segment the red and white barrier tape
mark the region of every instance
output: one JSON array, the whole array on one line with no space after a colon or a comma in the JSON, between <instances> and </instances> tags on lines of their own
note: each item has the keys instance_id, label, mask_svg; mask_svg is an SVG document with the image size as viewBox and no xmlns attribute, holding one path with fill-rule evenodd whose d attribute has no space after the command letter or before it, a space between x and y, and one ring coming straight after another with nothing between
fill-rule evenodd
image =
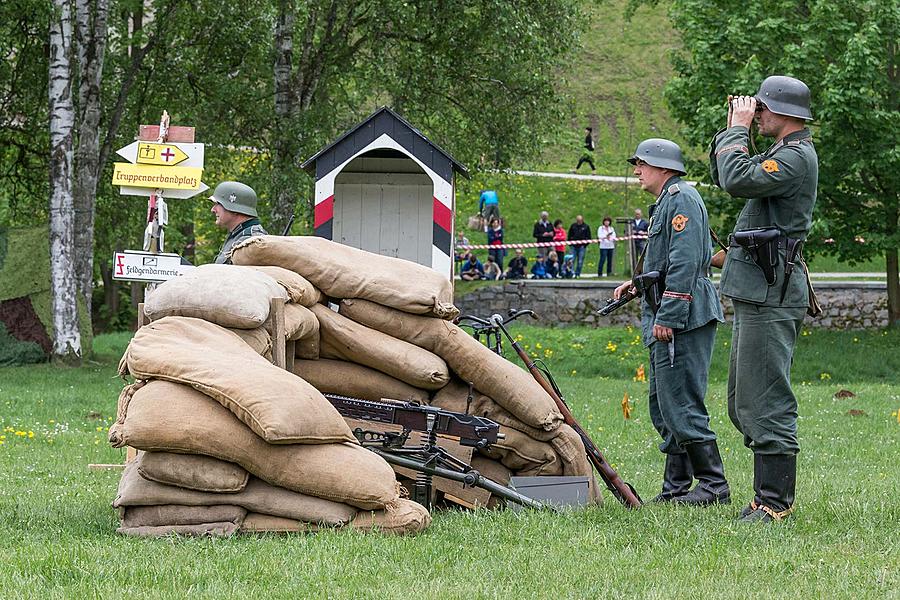
<instances>
[{"instance_id":1,"label":"red and white barrier tape","mask_svg":"<svg viewBox=\"0 0 900 600\"><path fill-rule=\"evenodd\" d=\"M582 245L595 244L604 241L611 241L609 240L592 239L588 240L562 240L550 242L538 242L520 243L498 244L494 245L482 244L469 244L465 245L459 244L454 247L458 249L518 249L561 246ZM647 240L647 235L635 235L618 237L613 242L627 241L632 239L639 240Z\"/></svg>"}]
</instances>

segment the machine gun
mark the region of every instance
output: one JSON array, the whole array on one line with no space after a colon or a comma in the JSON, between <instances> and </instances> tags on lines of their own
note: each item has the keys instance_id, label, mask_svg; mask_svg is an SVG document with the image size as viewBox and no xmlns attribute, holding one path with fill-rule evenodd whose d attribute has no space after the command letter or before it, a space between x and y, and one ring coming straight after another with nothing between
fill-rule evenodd
<instances>
[{"instance_id":1,"label":"machine gun","mask_svg":"<svg viewBox=\"0 0 900 600\"><path fill-rule=\"evenodd\" d=\"M622 294L618 300L613 299L609 299L604 307L597 312L602 316L608 316L620 308L636 298L646 295L652 309L655 305L654 312L658 307L661 299L660 284L662 278L659 271L651 271L634 277L632 280L632 288Z\"/></svg>"},{"instance_id":2,"label":"machine gun","mask_svg":"<svg viewBox=\"0 0 900 600\"><path fill-rule=\"evenodd\" d=\"M466 486L480 487L496 495L529 508L542 509L548 507L505 486L484 477L476 470L438 445L438 434L459 438L459 444L484 450L503 437L496 422L477 416L447 411L434 407L407 402L377 402L329 394L323 394L343 417L402 426L402 432L388 432L356 428L353 433L361 445L381 456L391 464L415 470L418 474L414 485L413 500L431 509L432 479L436 476L462 483ZM412 431L422 432L420 445L408 445L409 437Z\"/></svg>"}]
</instances>

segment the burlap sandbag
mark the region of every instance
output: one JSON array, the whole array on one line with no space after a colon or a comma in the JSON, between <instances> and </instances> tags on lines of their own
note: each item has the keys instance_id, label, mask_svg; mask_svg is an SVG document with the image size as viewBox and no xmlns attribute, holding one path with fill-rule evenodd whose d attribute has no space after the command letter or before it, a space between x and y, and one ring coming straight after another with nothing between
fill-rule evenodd
<instances>
[{"instance_id":1,"label":"burlap sandbag","mask_svg":"<svg viewBox=\"0 0 900 600\"><path fill-rule=\"evenodd\" d=\"M558 428L552 431L548 431L534 427L528 426L490 398L475 389L472 390L472 398L469 402L469 386L454 376L449 385L436 392L430 403L432 405L449 411L466 413L490 419L502 425L518 430L539 441L549 441L558 435Z\"/></svg>"},{"instance_id":2,"label":"burlap sandbag","mask_svg":"<svg viewBox=\"0 0 900 600\"><path fill-rule=\"evenodd\" d=\"M278 265L299 273L326 295L333 298L365 298L409 313L426 314L452 320L459 312L453 305L453 290L450 280L432 269L406 260L378 255L315 236L286 237L278 236L261 236L252 238L235 246L232 253L232 261L237 265Z\"/></svg>"},{"instance_id":3,"label":"burlap sandbag","mask_svg":"<svg viewBox=\"0 0 900 600\"><path fill-rule=\"evenodd\" d=\"M122 360L127 372L139 379L157 378L187 384L220 402L265 440L271 443L327 443L356 440L339 413L316 389L298 377L268 362L232 333L214 324L198 319L183 317L168 317L141 327L131 341Z\"/></svg>"},{"instance_id":4,"label":"burlap sandbag","mask_svg":"<svg viewBox=\"0 0 900 600\"><path fill-rule=\"evenodd\" d=\"M321 301L323 297L322 293L317 289L307 280L299 274L291 270L276 266L252 266L252 268L271 277L284 287L292 302L308 307Z\"/></svg>"},{"instance_id":5,"label":"burlap sandbag","mask_svg":"<svg viewBox=\"0 0 900 600\"><path fill-rule=\"evenodd\" d=\"M285 305L285 336L287 340L298 340L315 337L317 340L319 335L319 321L310 309L298 304L289 303Z\"/></svg>"},{"instance_id":6,"label":"burlap sandbag","mask_svg":"<svg viewBox=\"0 0 900 600\"><path fill-rule=\"evenodd\" d=\"M208 523L229 522L240 525L247 513L246 509L238 506L226 505L193 506L177 505L158 505L156 506L139 506L123 507L119 509L121 525L126 528L189 525L195 525Z\"/></svg>"},{"instance_id":7,"label":"burlap sandbag","mask_svg":"<svg viewBox=\"0 0 900 600\"><path fill-rule=\"evenodd\" d=\"M288 518L259 513L249 512L245 518L241 526L241 533L309 533L318 531L321 527L314 523L309 523Z\"/></svg>"},{"instance_id":8,"label":"burlap sandbag","mask_svg":"<svg viewBox=\"0 0 900 600\"><path fill-rule=\"evenodd\" d=\"M177 525L130 527L119 527L116 532L123 535L137 537L159 537L176 536L199 537L228 537L235 534L239 529L239 525L232 522L219 522L194 525Z\"/></svg>"},{"instance_id":9,"label":"burlap sandbag","mask_svg":"<svg viewBox=\"0 0 900 600\"><path fill-rule=\"evenodd\" d=\"M272 344L271 336L265 327L259 327L252 329L227 328L239 337L253 349L258 354L268 360L271 358Z\"/></svg>"},{"instance_id":10,"label":"burlap sandbag","mask_svg":"<svg viewBox=\"0 0 900 600\"><path fill-rule=\"evenodd\" d=\"M150 481L139 475L139 470L128 464L119 483L116 498L113 503L113 507L166 505L205 506L221 504L236 505L253 512L259 512L304 521L329 525L340 525L348 523L357 513L357 509L349 505L292 491L281 487L273 486L255 477L251 477L246 487L239 492L227 493L198 492Z\"/></svg>"},{"instance_id":11,"label":"burlap sandbag","mask_svg":"<svg viewBox=\"0 0 900 600\"><path fill-rule=\"evenodd\" d=\"M360 511L349 525L353 529L365 531L375 531L390 534L402 535L419 533L428 527L431 523L431 516L425 507L409 499L401 499L397 507L388 511L383 510L375 511Z\"/></svg>"},{"instance_id":12,"label":"burlap sandbag","mask_svg":"<svg viewBox=\"0 0 900 600\"><path fill-rule=\"evenodd\" d=\"M307 444L269 445L220 404L189 387L160 380L154 380L125 392L121 395L117 421L109 430L109 440L114 447L131 446L144 451L162 451L206 455L237 464L269 484L305 494L375 510L394 506L399 498L398 485L390 465L374 453L355 444Z\"/></svg>"},{"instance_id":13,"label":"burlap sandbag","mask_svg":"<svg viewBox=\"0 0 900 600\"><path fill-rule=\"evenodd\" d=\"M206 456L160 452L141 452L133 462L141 476L147 480L197 491L225 493L239 492L245 488L250 474L238 465Z\"/></svg>"},{"instance_id":14,"label":"burlap sandbag","mask_svg":"<svg viewBox=\"0 0 900 600\"><path fill-rule=\"evenodd\" d=\"M340 313L356 322L414 344L435 353L446 361L449 367L465 381L474 383L477 388L527 425L552 432L564 419L553 401L528 372L493 352L456 325L441 320L406 314L365 300L352 299L341 301Z\"/></svg>"},{"instance_id":15,"label":"burlap sandbag","mask_svg":"<svg viewBox=\"0 0 900 600\"><path fill-rule=\"evenodd\" d=\"M553 448L550 444L532 439L523 433L511 428L501 426L500 431L505 437L486 449L478 450L483 455L499 461L517 475L562 475L562 464Z\"/></svg>"},{"instance_id":16,"label":"burlap sandbag","mask_svg":"<svg viewBox=\"0 0 900 600\"><path fill-rule=\"evenodd\" d=\"M340 315L324 305L316 305L311 309L320 322L320 357L325 358L340 359L364 365L385 373L414 387L429 390L439 389L447 384L450 378L446 362L433 353L384 333L369 328Z\"/></svg>"},{"instance_id":17,"label":"burlap sandbag","mask_svg":"<svg viewBox=\"0 0 900 600\"><path fill-rule=\"evenodd\" d=\"M376 370L350 362L335 360L321 359L319 360L295 360L293 372L322 392L374 401L378 401L384 398L415 402L422 404L428 403L428 393L416 388Z\"/></svg>"},{"instance_id":18,"label":"burlap sandbag","mask_svg":"<svg viewBox=\"0 0 900 600\"><path fill-rule=\"evenodd\" d=\"M295 357L304 360L316 360L320 358L320 335L317 329L315 333L301 339L295 341Z\"/></svg>"},{"instance_id":19,"label":"burlap sandbag","mask_svg":"<svg viewBox=\"0 0 900 600\"><path fill-rule=\"evenodd\" d=\"M289 298L285 289L269 276L251 268L243 267L236 268L232 265L208 264L192 269L184 275L159 284L152 292L148 292L144 306L146 315L153 321L169 316L183 316L200 318L227 327L251 329L262 325L268 319L271 298Z\"/></svg>"}]
</instances>

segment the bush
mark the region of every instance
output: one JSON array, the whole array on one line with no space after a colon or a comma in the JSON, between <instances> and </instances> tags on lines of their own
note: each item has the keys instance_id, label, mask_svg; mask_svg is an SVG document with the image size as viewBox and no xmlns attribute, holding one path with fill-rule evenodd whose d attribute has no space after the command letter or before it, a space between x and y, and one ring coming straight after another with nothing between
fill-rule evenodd
<instances>
[{"instance_id":1,"label":"bush","mask_svg":"<svg viewBox=\"0 0 900 600\"><path fill-rule=\"evenodd\" d=\"M21 341L10 335L5 326L0 322L0 366L10 366L30 364L45 362L47 357L40 346L34 342L26 341Z\"/></svg>"}]
</instances>

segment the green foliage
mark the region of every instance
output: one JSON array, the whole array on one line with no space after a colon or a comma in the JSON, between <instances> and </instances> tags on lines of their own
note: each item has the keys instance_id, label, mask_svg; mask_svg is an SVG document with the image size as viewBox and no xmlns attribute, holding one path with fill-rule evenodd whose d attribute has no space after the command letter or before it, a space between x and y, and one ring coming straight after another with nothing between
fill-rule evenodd
<instances>
[{"instance_id":1,"label":"green foliage","mask_svg":"<svg viewBox=\"0 0 900 600\"><path fill-rule=\"evenodd\" d=\"M48 290L50 286L49 255L49 230L45 227L8 229L2 237L5 239L5 256L0 256L0 300L4 300L21 297ZM0 246L4 245L1 241Z\"/></svg>"},{"instance_id":2,"label":"green foliage","mask_svg":"<svg viewBox=\"0 0 900 600\"><path fill-rule=\"evenodd\" d=\"M10 335L3 323L0 323L0 367L22 365L38 363L46 361L47 357L40 346L32 341L25 342L17 339Z\"/></svg>"}]
</instances>

